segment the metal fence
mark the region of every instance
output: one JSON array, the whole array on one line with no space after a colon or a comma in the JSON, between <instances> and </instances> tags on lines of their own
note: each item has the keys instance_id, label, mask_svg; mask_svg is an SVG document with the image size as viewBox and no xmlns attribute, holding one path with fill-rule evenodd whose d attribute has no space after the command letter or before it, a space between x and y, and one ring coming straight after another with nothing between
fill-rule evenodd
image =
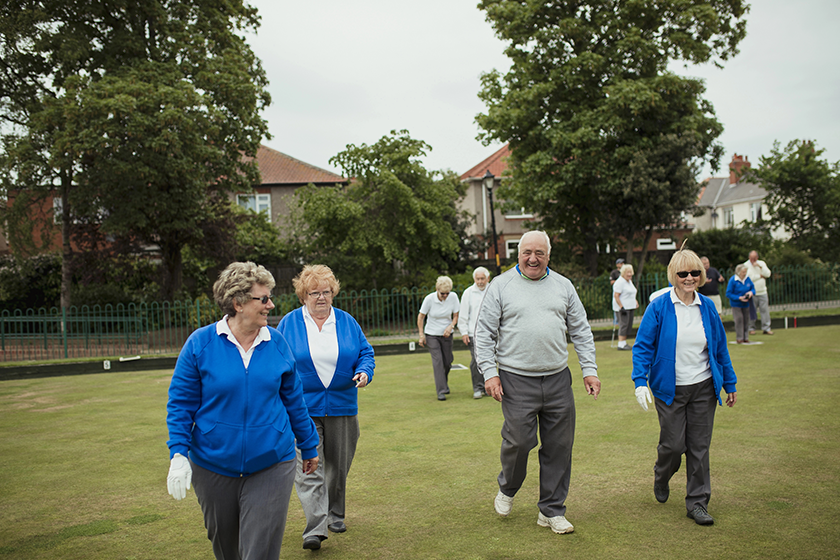
<instances>
[{"instance_id":1,"label":"metal fence","mask_svg":"<svg viewBox=\"0 0 840 560\"><path fill-rule=\"evenodd\" d=\"M10 362L74 358L163 355L176 354L192 331L220 319L222 315L218 307L206 296L192 301L103 306L19 310L0 314L0 361ZM397 290L366 290L339 293L333 303L356 318L368 338L375 342L413 338L416 334L416 317L423 299L433 289L414 288ZM768 282L771 304L792 306L840 300L840 265L809 265L790 267L775 267ZM572 279L591 321L612 318L611 289L608 278L602 277ZM649 274L634 279L642 314L652 292L668 285L666 274ZM277 295L269 323L276 325L282 316L301 305L294 294ZM721 292L725 308L729 306L723 285ZM721 271L728 280L734 271ZM454 290L460 294L466 286L456 286Z\"/></svg>"}]
</instances>

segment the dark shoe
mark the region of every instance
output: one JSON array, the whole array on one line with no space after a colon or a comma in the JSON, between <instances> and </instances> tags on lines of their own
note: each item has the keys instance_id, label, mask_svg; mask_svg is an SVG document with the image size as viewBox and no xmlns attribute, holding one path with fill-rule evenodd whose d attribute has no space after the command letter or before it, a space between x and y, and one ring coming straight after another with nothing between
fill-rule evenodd
<instances>
[{"instance_id":1,"label":"dark shoe","mask_svg":"<svg viewBox=\"0 0 840 560\"><path fill-rule=\"evenodd\" d=\"M669 486L667 483L664 485L660 485L654 484L654 493L656 500L660 503L664 503L668 501L669 495Z\"/></svg>"},{"instance_id":2,"label":"dark shoe","mask_svg":"<svg viewBox=\"0 0 840 560\"><path fill-rule=\"evenodd\" d=\"M768 335L772 335L774 334L772 330L766 330L762 332L764 333L762 334Z\"/></svg>"},{"instance_id":3,"label":"dark shoe","mask_svg":"<svg viewBox=\"0 0 840 560\"><path fill-rule=\"evenodd\" d=\"M630 351L632 350L632 346L628 346L630 345L623 347L618 347L618 350L621 351Z\"/></svg>"},{"instance_id":4,"label":"dark shoe","mask_svg":"<svg viewBox=\"0 0 840 560\"><path fill-rule=\"evenodd\" d=\"M698 525L712 525L714 522L713 516L709 515L704 507L697 505L692 510L687 513L687 517L694 519Z\"/></svg>"},{"instance_id":5,"label":"dark shoe","mask_svg":"<svg viewBox=\"0 0 840 560\"><path fill-rule=\"evenodd\" d=\"M442 394L440 395L438 395L437 399L440 401L444 401L446 400L446 396Z\"/></svg>"},{"instance_id":6,"label":"dark shoe","mask_svg":"<svg viewBox=\"0 0 840 560\"><path fill-rule=\"evenodd\" d=\"M321 548L321 542L328 537L322 536L315 536L310 536L304 539L303 545L303 549L310 550L317 550Z\"/></svg>"},{"instance_id":7,"label":"dark shoe","mask_svg":"<svg viewBox=\"0 0 840 560\"><path fill-rule=\"evenodd\" d=\"M341 533L346 532L347 528L343 521L338 521L327 525L330 532L337 533Z\"/></svg>"}]
</instances>

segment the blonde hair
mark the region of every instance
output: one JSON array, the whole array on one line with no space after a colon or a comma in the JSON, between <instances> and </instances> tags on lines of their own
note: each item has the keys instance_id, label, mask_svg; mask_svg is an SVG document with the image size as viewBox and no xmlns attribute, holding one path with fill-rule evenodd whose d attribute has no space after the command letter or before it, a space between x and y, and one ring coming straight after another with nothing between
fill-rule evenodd
<instances>
[{"instance_id":1,"label":"blonde hair","mask_svg":"<svg viewBox=\"0 0 840 560\"><path fill-rule=\"evenodd\" d=\"M251 262L235 262L228 265L220 274L213 287L214 299L224 313L233 318L236 314L235 304L245 305L252 298L250 291L256 283L265 286L271 291L275 285L275 280L269 271L262 266Z\"/></svg>"},{"instance_id":2,"label":"blonde hair","mask_svg":"<svg viewBox=\"0 0 840 560\"><path fill-rule=\"evenodd\" d=\"M340 283L336 278L331 269L325 265L306 265L298 275L293 280L293 286L298 297L301 303L303 303L307 294L318 285L325 282L329 285L333 298L340 292Z\"/></svg>"},{"instance_id":3,"label":"blonde hair","mask_svg":"<svg viewBox=\"0 0 840 560\"><path fill-rule=\"evenodd\" d=\"M620 272L620 277L624 278L625 273L628 269L630 272L634 271L633 266L632 264L623 264L619 270Z\"/></svg>"},{"instance_id":4,"label":"blonde hair","mask_svg":"<svg viewBox=\"0 0 840 560\"><path fill-rule=\"evenodd\" d=\"M704 285L707 279L705 268L696 253L690 250L683 249L674 253L668 266L667 273L668 280L673 286L677 286L678 278L676 273L682 270L699 270L701 273L697 283L697 288Z\"/></svg>"},{"instance_id":5,"label":"blonde hair","mask_svg":"<svg viewBox=\"0 0 840 560\"><path fill-rule=\"evenodd\" d=\"M453 284L451 279L447 276L439 276L436 281L435 287L436 291L451 291Z\"/></svg>"}]
</instances>

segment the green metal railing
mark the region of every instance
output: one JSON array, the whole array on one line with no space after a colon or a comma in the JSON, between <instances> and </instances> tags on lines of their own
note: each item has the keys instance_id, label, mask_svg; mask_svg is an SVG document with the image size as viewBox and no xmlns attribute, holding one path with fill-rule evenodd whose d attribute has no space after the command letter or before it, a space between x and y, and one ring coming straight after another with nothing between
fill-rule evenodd
<instances>
[{"instance_id":1,"label":"green metal railing","mask_svg":"<svg viewBox=\"0 0 840 560\"><path fill-rule=\"evenodd\" d=\"M97 357L166 355L177 354L192 330L220 319L223 315L214 302L203 296L193 301L103 306L19 310L0 314L0 362ZM371 290L340 292L333 303L356 318L368 338L375 342L415 337L417 314L423 299L432 289L412 288L397 290ZM790 305L840 300L840 265L809 265L790 267L775 267L767 285L772 305ZM612 319L611 288L607 277L572 279L591 320ZM650 274L634 278L642 313L652 292L668 285L666 274ZM275 297L275 307L270 316L270 323L276 325L282 316L301 305L294 294L284 294ZM723 285L721 291L724 307L729 306ZM721 271L729 279L734 271ZM454 289L460 294L466 286Z\"/></svg>"}]
</instances>

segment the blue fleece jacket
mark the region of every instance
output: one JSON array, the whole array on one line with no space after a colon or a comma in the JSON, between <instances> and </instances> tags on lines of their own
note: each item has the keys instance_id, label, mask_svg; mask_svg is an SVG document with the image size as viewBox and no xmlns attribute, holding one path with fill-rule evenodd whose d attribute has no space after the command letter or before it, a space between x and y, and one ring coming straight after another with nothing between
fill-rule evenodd
<instances>
[{"instance_id":1,"label":"blue fleece jacket","mask_svg":"<svg viewBox=\"0 0 840 560\"><path fill-rule=\"evenodd\" d=\"M197 465L221 475L235 477L250 475L278 463L295 458L295 439L304 459L317 457L318 433L305 405L301 383L296 371L292 352L282 335L270 328L271 340L262 342L255 347L247 370L236 346L224 335L217 334L215 323L198 329L190 335L179 356L170 385L167 411L170 457L177 453L190 457Z\"/></svg>"},{"instance_id":2,"label":"blue fleece jacket","mask_svg":"<svg viewBox=\"0 0 840 560\"><path fill-rule=\"evenodd\" d=\"M305 399L310 415L314 417L333 416L352 416L358 414L358 391L352 378L358 373L367 373L369 383L373 380L375 363L373 348L368 342L358 323L351 315L337 308L333 308L336 320L336 330L339 349L336 369L329 388L325 388L317 373L309 352L309 346L302 308L298 308L283 317L277 328L289 342L296 361L296 367L302 383Z\"/></svg>"},{"instance_id":3,"label":"blue fleece jacket","mask_svg":"<svg viewBox=\"0 0 840 560\"><path fill-rule=\"evenodd\" d=\"M740 308L744 308L749 306L749 301L741 301L739 298L748 292L752 292L755 296L755 288L754 284L750 278L747 276L743 282L738 279L736 275L732 275L727 286L726 295L729 299L731 307Z\"/></svg>"},{"instance_id":4,"label":"blue fleece jacket","mask_svg":"<svg viewBox=\"0 0 840 560\"><path fill-rule=\"evenodd\" d=\"M676 354L677 320L674 304L667 295L656 299L648 305L637 333L633 348L633 367L632 378L636 387L644 386L649 382L653 395L670 406L675 398L676 376ZM722 387L726 393L734 393L737 379L731 363L724 329L713 302L705 296L698 294L701 299L700 311L708 348L708 355L716 394L721 405L720 391Z\"/></svg>"}]
</instances>

